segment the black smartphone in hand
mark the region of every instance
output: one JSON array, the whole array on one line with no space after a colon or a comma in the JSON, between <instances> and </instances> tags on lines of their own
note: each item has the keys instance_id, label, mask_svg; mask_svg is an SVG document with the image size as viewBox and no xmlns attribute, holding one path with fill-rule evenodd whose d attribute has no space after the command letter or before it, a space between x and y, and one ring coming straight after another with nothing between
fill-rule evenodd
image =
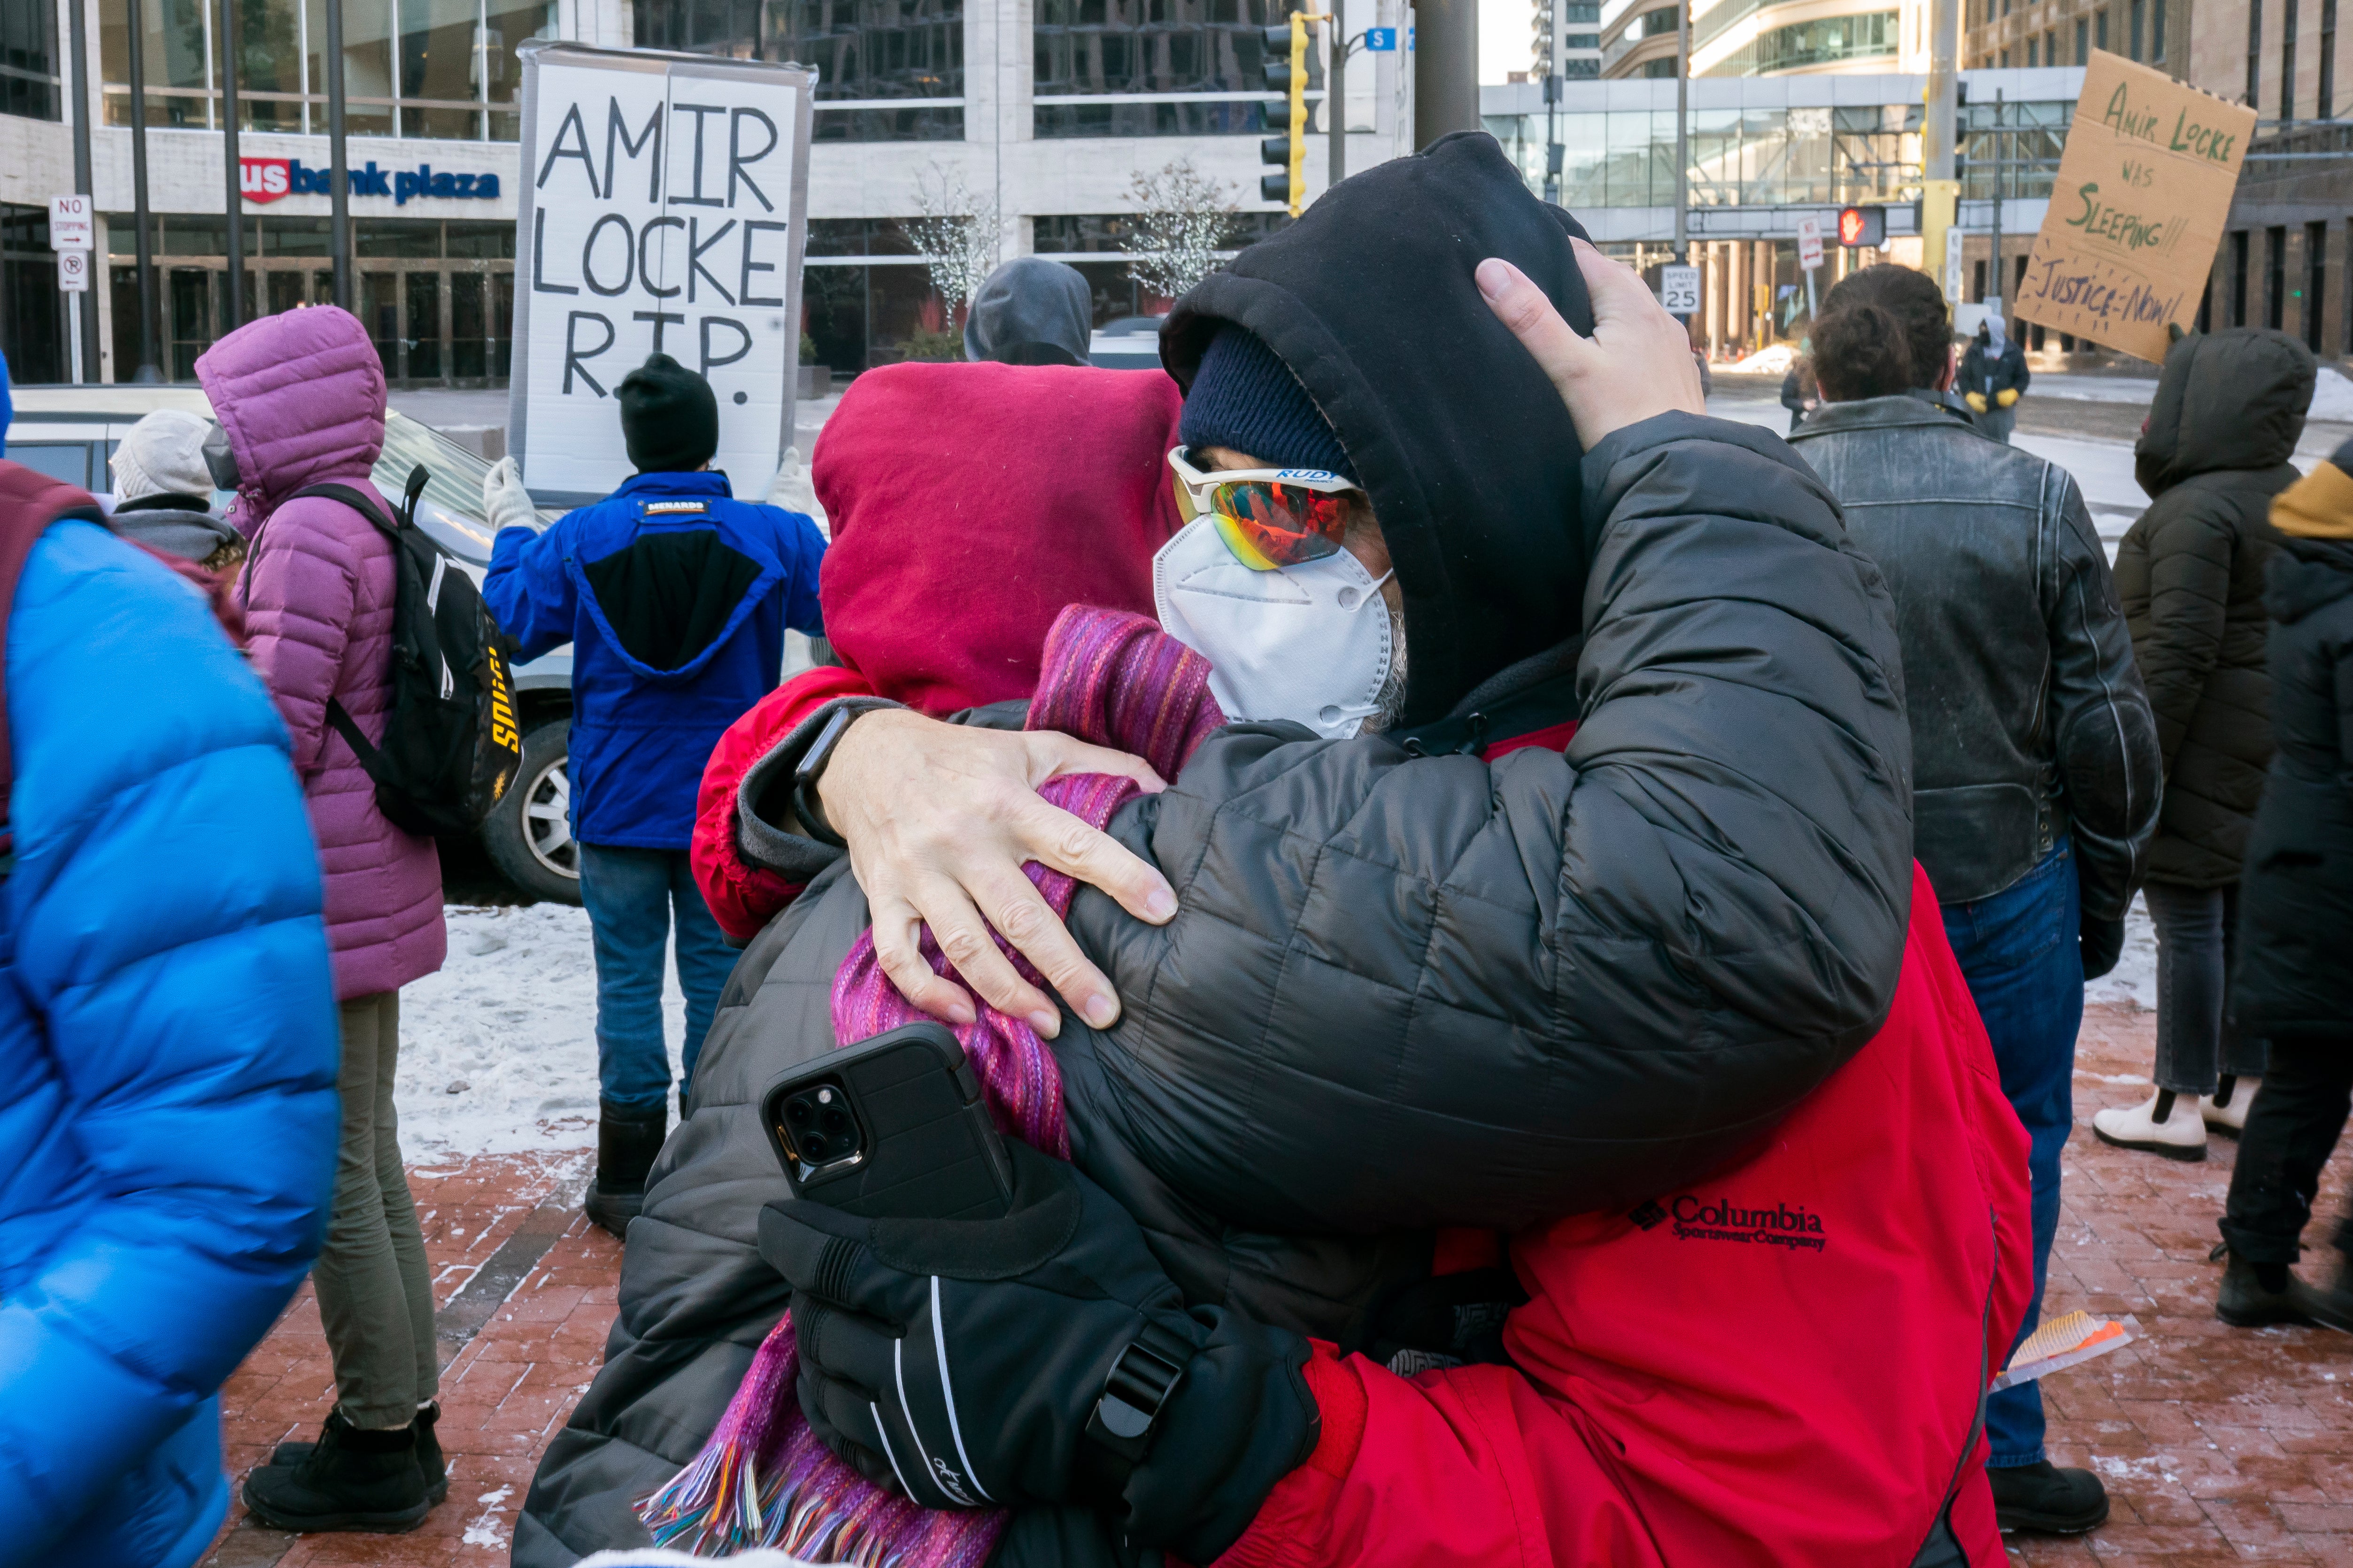
<instances>
[{"instance_id":1,"label":"black smartphone in hand","mask_svg":"<svg viewBox=\"0 0 2353 1568\"><path fill-rule=\"evenodd\" d=\"M1008 1213L1012 1189L1011 1165L965 1051L946 1026L928 1021L903 1026L800 1067L771 1086L762 1098L762 1120L793 1194L866 1217L966 1219L997 1218Z\"/></svg>"}]
</instances>

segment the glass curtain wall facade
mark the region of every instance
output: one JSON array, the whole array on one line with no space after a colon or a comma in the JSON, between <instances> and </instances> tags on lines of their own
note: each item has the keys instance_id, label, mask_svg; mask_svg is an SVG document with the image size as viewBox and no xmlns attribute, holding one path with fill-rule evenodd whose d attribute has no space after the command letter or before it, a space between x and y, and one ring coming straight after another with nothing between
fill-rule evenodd
<instances>
[{"instance_id":1,"label":"glass curtain wall facade","mask_svg":"<svg viewBox=\"0 0 2353 1568\"><path fill-rule=\"evenodd\" d=\"M369 329L391 383L409 386L488 386L506 380L512 358L514 225L511 223L365 218L353 219L355 312ZM161 367L171 381L193 381L195 359L227 331L226 221L221 216L164 215L157 220L156 260ZM269 314L332 300L328 218L248 215L245 224L246 286L250 314ZM132 224L128 215L114 215L108 225L115 363L129 367L139 363L139 325Z\"/></svg>"},{"instance_id":2,"label":"glass curtain wall facade","mask_svg":"<svg viewBox=\"0 0 2353 1568\"><path fill-rule=\"evenodd\" d=\"M55 253L49 247L47 208L0 203L0 353L5 353L11 377L21 383L57 382L68 379L66 306L58 287Z\"/></svg>"},{"instance_id":3,"label":"glass curtain wall facade","mask_svg":"<svg viewBox=\"0 0 2353 1568\"><path fill-rule=\"evenodd\" d=\"M554 0L343 0L347 131L355 135L512 141L519 139L520 45L528 37L555 36ZM326 0L238 0L237 20L240 129L322 135L326 129ZM222 38L216 36L215 6L206 0L142 0L147 122L155 128L218 129ZM129 124L129 6L102 7L99 37L105 124Z\"/></svg>"},{"instance_id":4,"label":"glass curtain wall facade","mask_svg":"<svg viewBox=\"0 0 2353 1568\"><path fill-rule=\"evenodd\" d=\"M1034 78L1033 134L1039 138L1118 137L1265 133L1264 26L1278 24L1301 6L1285 0L1036 0L1033 34Z\"/></svg>"},{"instance_id":5,"label":"glass curtain wall facade","mask_svg":"<svg viewBox=\"0 0 2353 1568\"><path fill-rule=\"evenodd\" d=\"M812 140L819 142L959 140L964 136L964 22L962 0L635 0L635 37L639 46L771 61L815 64L819 73Z\"/></svg>"},{"instance_id":6,"label":"glass curtain wall facade","mask_svg":"<svg viewBox=\"0 0 2353 1568\"><path fill-rule=\"evenodd\" d=\"M0 113L51 121L60 120L63 93L61 82L62 58L58 43L57 9L46 0L6 0L0 4Z\"/></svg>"},{"instance_id":7,"label":"glass curtain wall facade","mask_svg":"<svg viewBox=\"0 0 2353 1568\"><path fill-rule=\"evenodd\" d=\"M1856 107L1694 109L1690 111L1691 202L1694 206L1820 205L1909 200L1919 195L1919 106L1875 105ZM1673 112L1637 109L1561 114L1558 118L1565 153L1560 201L1567 208L1672 206L1675 200ZM1485 122L1535 190L1541 191L1545 175L1546 119L1539 114L1487 117Z\"/></svg>"}]
</instances>

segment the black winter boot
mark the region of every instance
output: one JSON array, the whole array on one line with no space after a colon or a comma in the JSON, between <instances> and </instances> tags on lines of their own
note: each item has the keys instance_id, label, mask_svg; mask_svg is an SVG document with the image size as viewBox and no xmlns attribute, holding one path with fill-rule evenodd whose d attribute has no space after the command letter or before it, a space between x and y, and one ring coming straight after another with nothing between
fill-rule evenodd
<instances>
[{"instance_id":1,"label":"black winter boot","mask_svg":"<svg viewBox=\"0 0 2353 1568\"><path fill-rule=\"evenodd\" d=\"M2311 1321L2298 1295L2302 1286L2285 1265L2259 1265L2231 1252L2219 1292L2215 1313L2222 1321L2240 1328L2258 1328L2281 1324L2300 1324Z\"/></svg>"},{"instance_id":2,"label":"black winter boot","mask_svg":"<svg viewBox=\"0 0 2353 1568\"><path fill-rule=\"evenodd\" d=\"M417 1528L433 1507L417 1458L416 1424L391 1430L362 1430L352 1426L338 1410L331 1413L312 1450L297 1467L257 1468L247 1477L242 1496L250 1514L270 1527L296 1532L347 1531L401 1533Z\"/></svg>"},{"instance_id":3,"label":"black winter boot","mask_svg":"<svg viewBox=\"0 0 2353 1568\"><path fill-rule=\"evenodd\" d=\"M426 1480L429 1500L436 1505L446 1500L449 1489L445 1458L435 1430L440 1412L437 1401L419 1408L414 1424L417 1436L417 1459ZM280 1468L300 1467L318 1447L316 1442L289 1441L276 1445L267 1468Z\"/></svg>"},{"instance_id":4,"label":"black winter boot","mask_svg":"<svg viewBox=\"0 0 2353 1568\"><path fill-rule=\"evenodd\" d=\"M649 1110L600 1101L600 1122L596 1176L584 1202L584 1211L593 1223L625 1240L628 1223L641 1209L647 1176L664 1142L667 1131L667 1104Z\"/></svg>"},{"instance_id":5,"label":"black winter boot","mask_svg":"<svg viewBox=\"0 0 2353 1568\"><path fill-rule=\"evenodd\" d=\"M2061 1534L2075 1534L2093 1531L2107 1520L2110 1503L2100 1480L2087 1469L2058 1468L2046 1460L2031 1466L1988 1468L1999 1527L2005 1532L2020 1531Z\"/></svg>"},{"instance_id":6,"label":"black winter boot","mask_svg":"<svg viewBox=\"0 0 2353 1568\"><path fill-rule=\"evenodd\" d=\"M2313 1287L2299 1279L2291 1279L2290 1295L2304 1315L2300 1320L2343 1331L2353 1332L2353 1259L2341 1260L2333 1283L2327 1288Z\"/></svg>"}]
</instances>

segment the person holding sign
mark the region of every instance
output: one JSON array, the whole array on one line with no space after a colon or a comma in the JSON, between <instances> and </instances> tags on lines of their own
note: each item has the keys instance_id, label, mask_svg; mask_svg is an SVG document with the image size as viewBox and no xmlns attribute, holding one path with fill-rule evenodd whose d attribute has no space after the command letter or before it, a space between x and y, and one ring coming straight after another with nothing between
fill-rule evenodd
<instances>
[{"instance_id":1,"label":"person holding sign","mask_svg":"<svg viewBox=\"0 0 2353 1568\"><path fill-rule=\"evenodd\" d=\"M590 1219L618 1237L640 1208L646 1175L665 1140L670 1080L661 1013L665 942L675 929L677 965L688 1005L680 1090L684 1095L733 957L690 876L688 860L701 769L721 734L779 680L786 628L822 634L816 588L824 541L808 516L733 499L726 476L709 468L719 441L718 403L707 380L659 353L616 387L628 457L638 471L604 500L572 512L541 532L512 459L502 461L485 480L491 518L501 524L482 595L527 661L568 641L575 645L570 746L572 834L580 844L581 891L592 922L597 973L600 1112L597 1177L585 1205Z\"/></svg>"}]
</instances>

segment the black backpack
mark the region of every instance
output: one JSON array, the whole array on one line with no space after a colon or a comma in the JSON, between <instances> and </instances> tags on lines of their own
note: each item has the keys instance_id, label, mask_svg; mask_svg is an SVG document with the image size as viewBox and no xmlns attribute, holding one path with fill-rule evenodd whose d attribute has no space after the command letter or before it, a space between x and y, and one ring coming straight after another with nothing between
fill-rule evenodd
<instances>
[{"instance_id":1,"label":"black backpack","mask_svg":"<svg viewBox=\"0 0 2353 1568\"><path fill-rule=\"evenodd\" d=\"M387 519L375 495L339 483L310 486L295 495L325 497L352 507L388 537L393 544L396 587L392 642L391 701L381 747L371 744L339 700L330 698L325 714L375 782L376 801L388 820L415 834L458 834L474 831L497 803L521 767L521 742L510 666L511 647L470 576L414 521L416 503L429 476L421 465L412 471L398 517Z\"/></svg>"}]
</instances>

